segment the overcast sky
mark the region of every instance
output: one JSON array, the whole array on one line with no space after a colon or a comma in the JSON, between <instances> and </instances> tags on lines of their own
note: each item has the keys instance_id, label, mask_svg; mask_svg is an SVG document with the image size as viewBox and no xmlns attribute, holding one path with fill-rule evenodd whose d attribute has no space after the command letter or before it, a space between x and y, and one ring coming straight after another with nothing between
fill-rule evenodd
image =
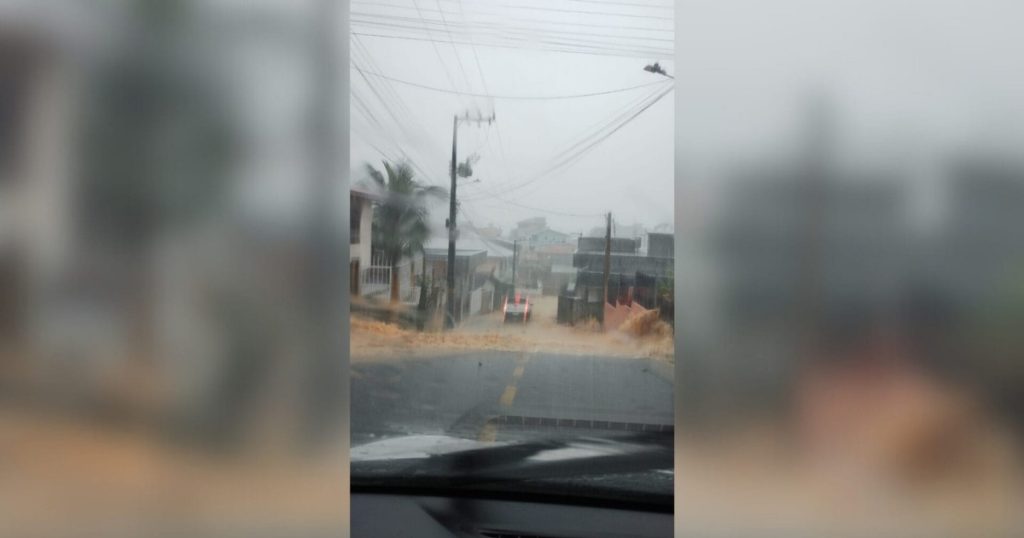
<instances>
[{"instance_id":1,"label":"overcast sky","mask_svg":"<svg viewBox=\"0 0 1024 538\"><path fill-rule=\"evenodd\" d=\"M718 167L748 156L767 156L792 149L799 135L800 110L809 92L824 91L835 105L839 138L848 159L861 163L912 160L915 167L936 166L950 151L967 147L996 146L1019 154L1024 113L1024 73L1020 68L1020 51L1024 50L1024 32L1020 32L1024 4L1007 0L779 0L768 2L729 0L688 0L677 4L677 62L678 67L676 152L678 178L676 187L683 201L707 195L721 179Z\"/></svg>"},{"instance_id":2,"label":"overcast sky","mask_svg":"<svg viewBox=\"0 0 1024 538\"><path fill-rule=\"evenodd\" d=\"M602 213L612 211L617 221L650 226L673 221L673 181L674 95L671 91L630 121L625 121L659 93L670 89L673 81L642 69L655 60L674 75L674 12L668 0L643 0L644 8L625 2L462 0L387 0L387 2L351 2L352 62L366 73L350 70L352 94L351 160L358 179L365 176L360 167L367 161L379 167L383 152L391 157L405 153L414 160L425 182L447 186L454 115L468 111L497 116L494 125L460 125L458 145L459 161L474 153L480 157L474 168L478 183L461 180L458 192L463 211L459 216L483 227L493 222L507 230L518 220L543 215L554 229L575 234L603 224ZM583 147L620 125L620 129L565 166L551 170L557 159ZM645 87L597 96L557 99L533 99L605 92L641 85ZM446 90L497 96L493 99L448 93L417 87L408 83ZM443 205L435 214L442 222L448 211Z\"/></svg>"}]
</instances>

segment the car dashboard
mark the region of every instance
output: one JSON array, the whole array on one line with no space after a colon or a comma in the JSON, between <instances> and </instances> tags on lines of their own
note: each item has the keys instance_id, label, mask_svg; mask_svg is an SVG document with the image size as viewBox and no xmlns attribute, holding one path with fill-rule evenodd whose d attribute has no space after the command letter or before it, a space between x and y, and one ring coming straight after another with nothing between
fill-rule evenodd
<instances>
[{"instance_id":1,"label":"car dashboard","mask_svg":"<svg viewBox=\"0 0 1024 538\"><path fill-rule=\"evenodd\" d=\"M632 506L562 504L523 499L505 499L383 493L353 491L351 503L351 536L363 538L414 536L429 538L506 538L511 537L534 538L583 538L672 537L673 517L672 512L652 511Z\"/></svg>"}]
</instances>

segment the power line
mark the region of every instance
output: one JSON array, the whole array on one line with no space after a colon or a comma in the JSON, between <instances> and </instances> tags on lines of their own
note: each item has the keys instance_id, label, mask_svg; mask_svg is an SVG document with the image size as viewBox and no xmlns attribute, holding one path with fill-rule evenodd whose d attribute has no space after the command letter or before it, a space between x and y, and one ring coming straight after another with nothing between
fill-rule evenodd
<instances>
[{"instance_id":1,"label":"power line","mask_svg":"<svg viewBox=\"0 0 1024 538\"><path fill-rule=\"evenodd\" d=\"M519 23L533 26L538 25L556 25L560 30L569 27L598 28L604 29L623 30L640 30L646 32L661 32L674 34L674 28L655 28L648 26L640 26L616 25L571 21L558 21L530 18L525 19L504 14L480 12L466 12L470 14L488 17L497 17L503 22ZM353 11L352 16L363 16L397 20L409 20L409 18L399 15ZM472 21L476 24L483 24L485 21ZM430 22L440 22L435 19L431 19ZM436 13L436 10L423 10ZM491 21L489 24L498 24Z\"/></svg>"},{"instance_id":2,"label":"power line","mask_svg":"<svg viewBox=\"0 0 1024 538\"><path fill-rule=\"evenodd\" d=\"M440 0L435 0L438 7L438 11L441 15L445 28L447 34L454 54L456 58L460 71L467 86L467 90L471 88L466 72L462 63L461 58L453 40L453 37L445 16L445 12L441 7Z\"/></svg>"},{"instance_id":3,"label":"power line","mask_svg":"<svg viewBox=\"0 0 1024 538\"><path fill-rule=\"evenodd\" d=\"M596 47L590 47L591 51L579 47L575 49L568 48L536 47L529 47L491 43L479 43L481 46L519 50L531 50L602 56L614 56L634 58L649 58L653 56L671 56L673 51L648 52ZM450 43L432 39L397 35L379 34L363 32L351 32L351 35L425 42ZM462 41L455 41L450 44L471 45L471 43ZM545 43L559 45L558 43L543 42Z\"/></svg>"},{"instance_id":4,"label":"power line","mask_svg":"<svg viewBox=\"0 0 1024 538\"><path fill-rule=\"evenodd\" d=\"M625 92L661 84L663 81L652 82L643 84L610 90L596 92L577 94L543 96L501 95L455 91L437 87L417 83L396 78L363 69L362 73L399 83L424 89L445 93L497 99L520 100L555 100L592 97ZM360 68L353 66L354 70Z\"/></svg>"},{"instance_id":5,"label":"power line","mask_svg":"<svg viewBox=\"0 0 1024 538\"><path fill-rule=\"evenodd\" d=\"M479 28L497 30L522 34L554 37L575 36L596 37L616 39L628 39L674 43L674 39L667 37L655 37L648 35L617 35L608 33L569 31L563 29L551 30L536 27L510 26L503 23L478 21L465 21L461 26L461 30L468 31ZM351 23L358 24L373 25L387 28L414 29L418 28L400 22L410 23L409 17L388 16L375 14L354 13L360 18L351 19ZM422 20L423 24L419 25L427 32L426 24L440 25L442 21L432 20ZM369 20L361 17L381 19L382 20ZM392 19L399 22L387 22ZM621 27L611 27L610 28L621 29Z\"/></svg>"},{"instance_id":6,"label":"power line","mask_svg":"<svg viewBox=\"0 0 1024 538\"><path fill-rule=\"evenodd\" d=\"M385 110L392 118L400 128L404 130L403 124L399 121L397 116L382 96L379 90L376 88L367 80L371 90L385 108ZM429 180L430 175L423 170L408 153L403 150L399 150L406 159L422 174ZM385 134L389 132L380 122L375 120ZM396 147L402 147L393 139L390 140ZM358 73L360 68L356 67Z\"/></svg>"},{"instance_id":7,"label":"power line","mask_svg":"<svg viewBox=\"0 0 1024 538\"><path fill-rule=\"evenodd\" d=\"M388 81L383 84L385 89L390 91L390 94L397 106L401 108L406 116L410 119L412 126L422 133L427 133L423 126L419 121L415 114L402 97ZM379 68L372 55L361 42L358 37L353 37L353 41L356 46L353 50L354 55L360 52L360 47L364 60L374 67ZM406 126L404 122L400 122L398 126L404 130ZM367 84L372 85L361 73ZM353 65L356 65L355 58L353 58ZM425 140L432 140L428 135ZM386 107L388 103L382 102Z\"/></svg>"},{"instance_id":8,"label":"power line","mask_svg":"<svg viewBox=\"0 0 1024 538\"><path fill-rule=\"evenodd\" d=\"M672 5L660 5L645 3L612 2L597 0L568 0L570 1L603 5L617 5L626 6L643 7L653 9L662 9L673 10L676 8Z\"/></svg>"},{"instance_id":9,"label":"power line","mask_svg":"<svg viewBox=\"0 0 1024 538\"><path fill-rule=\"evenodd\" d=\"M520 9L549 12L579 14L596 16L619 17L672 21L672 18L663 16L608 12L600 11L577 10L532 6L526 6L514 4L488 4L488 7L497 7L513 9ZM354 4L372 5L376 7L380 7L398 9L412 9L407 6L377 2L371 2L354 0L349 3ZM439 3L439 10L443 12L441 8Z\"/></svg>"},{"instance_id":10,"label":"power line","mask_svg":"<svg viewBox=\"0 0 1024 538\"><path fill-rule=\"evenodd\" d=\"M431 45L437 58L443 69L447 78L453 89L457 88L453 78L449 72L447 67L442 58L436 43L432 42ZM429 37L434 38L431 32L427 27L427 21L423 16L417 0L412 0L417 11L417 18L427 32Z\"/></svg>"},{"instance_id":11,"label":"power line","mask_svg":"<svg viewBox=\"0 0 1024 538\"><path fill-rule=\"evenodd\" d=\"M478 70L484 89L487 94L491 93L486 81L479 58L474 38L472 33L470 33L470 40L472 49ZM507 161L505 155L503 139L501 132L501 123L497 123L496 130L498 132L499 148L501 152L502 163L507 167ZM468 20L466 19L465 12L462 5L462 0L458 0L459 11L464 23L468 25ZM490 129L488 130L488 142L489 138ZM439 2L438 4L439 10L441 9Z\"/></svg>"},{"instance_id":12,"label":"power line","mask_svg":"<svg viewBox=\"0 0 1024 538\"><path fill-rule=\"evenodd\" d=\"M564 9L546 7L528 6L513 4L490 4L496 7L501 7L505 8L531 10L549 12L578 14L598 16L621 17L671 21L673 18L661 16L613 12Z\"/></svg>"},{"instance_id":13,"label":"power line","mask_svg":"<svg viewBox=\"0 0 1024 538\"><path fill-rule=\"evenodd\" d=\"M632 105L624 112L617 115L610 121L592 134L588 135L576 143L561 151L552 158L553 164L537 174L532 178L498 191L489 193L481 199L488 197L498 197L527 186L543 179L549 174L555 171L572 165L593 148L630 122L670 92L673 87L669 87L659 94L656 92L647 96L638 103ZM588 139L594 140L574 152L573 149L587 143ZM601 132L610 128L611 130L600 137Z\"/></svg>"},{"instance_id":14,"label":"power line","mask_svg":"<svg viewBox=\"0 0 1024 538\"><path fill-rule=\"evenodd\" d=\"M490 31L482 35L498 42L537 44L545 44L583 49L640 53L646 56L661 58L671 57L673 53L668 49L660 49L658 45L608 41L609 37L613 39L644 39L672 43L673 39L661 38L651 38L628 36L605 36L600 40L575 37L563 32L566 37L556 34L544 34L535 29L501 28ZM430 31L416 26L387 22L354 20L353 28L371 30L378 29L396 31L393 35L410 36L424 31L427 38L434 39ZM470 38L469 44L475 50L477 27L467 27L460 32ZM403 31L412 30L412 35ZM601 35L584 33L580 35Z\"/></svg>"},{"instance_id":15,"label":"power line","mask_svg":"<svg viewBox=\"0 0 1024 538\"><path fill-rule=\"evenodd\" d=\"M406 136L412 137L407 130L406 122L399 121L388 102L374 84L362 73L361 68L356 61L356 56L361 53L367 62L376 65L372 55L356 36L352 38L356 46L353 50L353 65L359 72L365 82L378 99L380 103L395 121L398 129L406 133ZM428 134L424 139L433 140L418 120L415 114L390 83L384 83L384 88L390 91L394 103L404 110L405 117L409 118L413 126L417 127L419 131ZM439 184L435 181L430 181L432 176L425 171L408 152L399 149L404 159L410 162L425 179L435 185ZM377 120L377 124L395 147L401 148L402 144L397 143L384 126Z\"/></svg>"},{"instance_id":16,"label":"power line","mask_svg":"<svg viewBox=\"0 0 1024 538\"><path fill-rule=\"evenodd\" d=\"M596 127L594 131L581 137L579 141L561 150L550 157L548 162L556 162L575 148L596 136L601 132L630 113L638 109L646 101L654 96L658 92L654 92L635 101L631 101L625 108L616 113L608 120L603 120L592 126L587 128L585 132ZM500 189L486 193L487 196L495 196L508 193L534 183L545 177L557 168L549 165L546 169L539 171L530 179L507 186L504 190Z\"/></svg>"},{"instance_id":17,"label":"power line","mask_svg":"<svg viewBox=\"0 0 1024 538\"><path fill-rule=\"evenodd\" d=\"M660 94L652 101L644 106L633 114L626 120L604 135L582 148L573 156L565 160L560 164L553 167L553 169L564 168L570 166L579 160L588 152L613 134L627 125L638 116L663 98L675 88L670 87Z\"/></svg>"},{"instance_id":18,"label":"power line","mask_svg":"<svg viewBox=\"0 0 1024 538\"><path fill-rule=\"evenodd\" d=\"M675 86L670 86L658 95L650 102L646 104L639 110L638 110L599 139L595 140L588 145L580 149L578 154L580 154L595 146L622 128L629 123L643 112L652 106L673 90ZM569 162L567 160L563 162Z\"/></svg>"},{"instance_id":19,"label":"power line","mask_svg":"<svg viewBox=\"0 0 1024 538\"><path fill-rule=\"evenodd\" d=\"M574 148L594 137L614 123L640 107L648 99L654 96L655 92L629 103L626 107L613 114L610 119L600 121L584 130L584 135L575 143L560 150L549 158L547 162L556 162L561 158L569 153ZM489 196L495 196L499 194L505 194L536 182L543 178L552 171L553 167L549 166L535 173L532 178L509 185L502 189L485 193ZM589 131L596 128L593 132Z\"/></svg>"},{"instance_id":20,"label":"power line","mask_svg":"<svg viewBox=\"0 0 1024 538\"><path fill-rule=\"evenodd\" d=\"M431 185L443 187L443 182L439 183L431 180L431 175L424 170L407 152L400 148L403 146L397 142L391 134L390 130L383 126L377 118L369 110L365 102L361 97L357 88L352 88L352 95L355 101L360 108L359 111L361 112L381 129L381 133L386 137L391 144L397 148L403 160L408 161ZM399 160L389 156L384 152L372 144L368 142L375 149L383 155L393 161ZM391 113L390 108L387 112Z\"/></svg>"}]
</instances>

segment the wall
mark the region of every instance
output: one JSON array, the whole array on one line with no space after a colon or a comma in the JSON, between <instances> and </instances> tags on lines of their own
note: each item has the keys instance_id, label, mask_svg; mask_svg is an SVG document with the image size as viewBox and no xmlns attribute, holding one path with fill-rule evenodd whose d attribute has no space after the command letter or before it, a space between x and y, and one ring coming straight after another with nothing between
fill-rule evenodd
<instances>
[{"instance_id":1,"label":"wall","mask_svg":"<svg viewBox=\"0 0 1024 538\"><path fill-rule=\"evenodd\" d=\"M483 296L482 289L476 289L471 293L470 298L470 314L476 314L481 312L482 306L482 302Z\"/></svg>"},{"instance_id":2,"label":"wall","mask_svg":"<svg viewBox=\"0 0 1024 538\"><path fill-rule=\"evenodd\" d=\"M363 199L362 204L362 209L361 214L359 248L358 254L360 260L369 260L371 255L372 239L372 229L373 215L374 211L372 201Z\"/></svg>"},{"instance_id":3,"label":"wall","mask_svg":"<svg viewBox=\"0 0 1024 538\"><path fill-rule=\"evenodd\" d=\"M606 302L604 306L604 329L606 332L616 330L632 315L642 313L648 310L635 302L631 304L619 304L613 305Z\"/></svg>"}]
</instances>

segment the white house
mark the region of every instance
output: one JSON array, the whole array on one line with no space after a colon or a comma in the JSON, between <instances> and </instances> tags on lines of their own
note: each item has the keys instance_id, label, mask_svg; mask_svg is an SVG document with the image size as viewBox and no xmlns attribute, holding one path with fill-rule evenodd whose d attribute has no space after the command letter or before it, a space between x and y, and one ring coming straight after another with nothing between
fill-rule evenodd
<instances>
[{"instance_id":1,"label":"white house","mask_svg":"<svg viewBox=\"0 0 1024 538\"><path fill-rule=\"evenodd\" d=\"M363 274L362 270L371 265L372 241L373 203L380 198L372 192L359 188L351 188L350 194L350 292L354 295L359 295L361 291L360 281Z\"/></svg>"}]
</instances>

